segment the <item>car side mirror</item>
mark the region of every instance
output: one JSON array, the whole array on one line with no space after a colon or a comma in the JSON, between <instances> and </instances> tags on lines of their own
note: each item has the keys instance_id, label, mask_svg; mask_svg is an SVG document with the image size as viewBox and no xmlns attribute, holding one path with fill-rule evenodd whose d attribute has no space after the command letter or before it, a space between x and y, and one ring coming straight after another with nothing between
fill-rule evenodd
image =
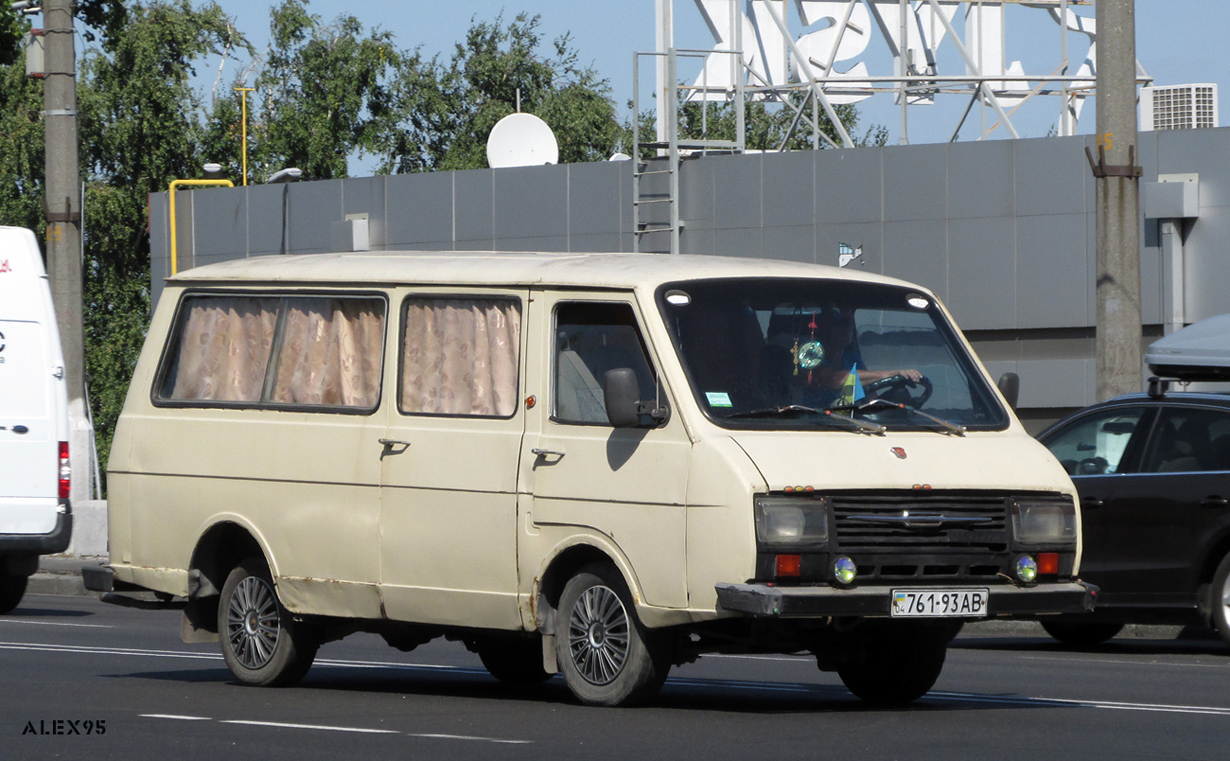
<instances>
[{"instance_id":1,"label":"car side mirror","mask_svg":"<svg viewBox=\"0 0 1230 761\"><path fill-rule=\"evenodd\" d=\"M660 407L654 402L644 402L639 399L640 393L639 385L635 372L630 368L623 367L610 370L604 376L603 383L604 401L609 422L616 428L625 428L638 426L642 415L649 415L657 425L663 425L669 418L669 409L664 406Z\"/></svg>"},{"instance_id":2,"label":"car side mirror","mask_svg":"<svg viewBox=\"0 0 1230 761\"><path fill-rule=\"evenodd\" d=\"M1019 397L1020 381L1018 374L1011 372L1005 372L999 378L997 382L997 387L1011 408L1015 411L1017 407Z\"/></svg>"}]
</instances>

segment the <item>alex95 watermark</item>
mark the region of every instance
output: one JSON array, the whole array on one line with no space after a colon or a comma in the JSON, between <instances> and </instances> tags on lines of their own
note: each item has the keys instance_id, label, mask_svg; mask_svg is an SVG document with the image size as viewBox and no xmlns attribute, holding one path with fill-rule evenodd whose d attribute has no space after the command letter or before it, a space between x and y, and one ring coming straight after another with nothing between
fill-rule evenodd
<instances>
[{"instance_id":1,"label":"alex95 watermark","mask_svg":"<svg viewBox=\"0 0 1230 761\"><path fill-rule=\"evenodd\" d=\"M43 735L54 736L77 735L102 735L106 734L105 720L42 719L27 721L21 733L23 735Z\"/></svg>"}]
</instances>

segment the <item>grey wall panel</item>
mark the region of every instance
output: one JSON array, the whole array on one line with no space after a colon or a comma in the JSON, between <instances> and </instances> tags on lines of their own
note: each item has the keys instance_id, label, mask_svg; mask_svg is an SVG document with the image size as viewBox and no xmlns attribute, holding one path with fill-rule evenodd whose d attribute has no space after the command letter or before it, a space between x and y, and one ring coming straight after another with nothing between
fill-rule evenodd
<instances>
[{"instance_id":1,"label":"grey wall panel","mask_svg":"<svg viewBox=\"0 0 1230 761\"><path fill-rule=\"evenodd\" d=\"M981 143L954 143L948 148L947 211L949 218L975 218L1008 217L1014 214L1014 185L1013 180L1015 157L1014 140L992 140Z\"/></svg>"},{"instance_id":2,"label":"grey wall panel","mask_svg":"<svg viewBox=\"0 0 1230 761\"><path fill-rule=\"evenodd\" d=\"M719 233L710 227L694 228L686 225L680 236L680 252L684 254L705 255L714 255L715 236L726 232ZM642 247L643 251L650 250Z\"/></svg>"},{"instance_id":3,"label":"grey wall panel","mask_svg":"<svg viewBox=\"0 0 1230 761\"><path fill-rule=\"evenodd\" d=\"M1162 266L1160 249L1156 248L1142 247L1141 252L1140 276L1141 294L1141 316L1143 324L1158 324L1162 322Z\"/></svg>"},{"instance_id":4,"label":"grey wall panel","mask_svg":"<svg viewBox=\"0 0 1230 761\"><path fill-rule=\"evenodd\" d=\"M458 173L417 173L387 177L385 184L387 218L385 222L385 244L388 249L395 250L417 243L432 241L452 241L454 236L453 182ZM488 194L487 219L490 214Z\"/></svg>"},{"instance_id":5,"label":"grey wall panel","mask_svg":"<svg viewBox=\"0 0 1230 761\"><path fill-rule=\"evenodd\" d=\"M464 248L461 243L478 244L482 250L491 248L494 235L494 170L472 170L452 173L454 184L455 223L454 226L455 236L459 249Z\"/></svg>"},{"instance_id":6,"label":"grey wall panel","mask_svg":"<svg viewBox=\"0 0 1230 761\"><path fill-rule=\"evenodd\" d=\"M247 194L241 189L208 188L194 191L179 191L177 205L190 204L192 208L192 226L190 232L192 239L192 249L196 258L221 255L231 258L243 257L247 251ZM184 231L179 231L180 240L184 240ZM213 196L204 196L213 192Z\"/></svg>"},{"instance_id":7,"label":"grey wall panel","mask_svg":"<svg viewBox=\"0 0 1230 761\"><path fill-rule=\"evenodd\" d=\"M624 244L624 236L618 233L606 233L608 234L572 235L568 237L569 251L573 252L590 253L621 252L628 249L621 248Z\"/></svg>"},{"instance_id":8,"label":"grey wall panel","mask_svg":"<svg viewBox=\"0 0 1230 761\"><path fill-rule=\"evenodd\" d=\"M567 233L571 236L618 233L620 229L621 204L623 200L622 173L631 171L631 162L594 162L567 166L568 187L567 185L568 226Z\"/></svg>"},{"instance_id":9,"label":"grey wall panel","mask_svg":"<svg viewBox=\"0 0 1230 761\"><path fill-rule=\"evenodd\" d=\"M331 224L343 220L341 195L342 180L327 181L289 184L289 232L288 236L290 252L296 254L325 253L333 250Z\"/></svg>"},{"instance_id":10,"label":"grey wall panel","mask_svg":"<svg viewBox=\"0 0 1230 761\"><path fill-rule=\"evenodd\" d=\"M1094 363L1093 359L1057 359L1053 360L1024 360L1016 364L1020 378L1020 407L1080 408L1093 402Z\"/></svg>"},{"instance_id":11,"label":"grey wall panel","mask_svg":"<svg viewBox=\"0 0 1230 761\"><path fill-rule=\"evenodd\" d=\"M1162 173L1198 173L1200 177L1200 207L1230 207L1230 151L1228 145L1227 133L1230 128L1215 129L1185 130L1172 130L1157 134L1159 167Z\"/></svg>"},{"instance_id":12,"label":"grey wall panel","mask_svg":"<svg viewBox=\"0 0 1230 761\"><path fill-rule=\"evenodd\" d=\"M815 157L816 224L880 222L883 218L882 158L886 149L876 148L823 150Z\"/></svg>"},{"instance_id":13,"label":"grey wall panel","mask_svg":"<svg viewBox=\"0 0 1230 761\"><path fill-rule=\"evenodd\" d=\"M855 271L883 274L883 226L877 222L864 223L816 225L815 241L816 262L823 265L838 266L840 245L844 244L853 249L862 248L863 253L851 263L850 267Z\"/></svg>"},{"instance_id":14,"label":"grey wall panel","mask_svg":"<svg viewBox=\"0 0 1230 761\"><path fill-rule=\"evenodd\" d=\"M759 226L750 228L720 229L713 231L714 237L713 254L720 256L761 257L763 248L762 239L763 230Z\"/></svg>"},{"instance_id":15,"label":"grey wall panel","mask_svg":"<svg viewBox=\"0 0 1230 761\"><path fill-rule=\"evenodd\" d=\"M714 210L714 225L716 229L761 227L763 221L762 211L763 205L762 177L763 155L756 154L743 156L720 156L707 159L713 166Z\"/></svg>"},{"instance_id":16,"label":"grey wall panel","mask_svg":"<svg viewBox=\"0 0 1230 761\"><path fill-rule=\"evenodd\" d=\"M768 227L763 228L762 245L762 253L765 258L781 259L812 263L816 262L815 241L815 226L810 224L792 226Z\"/></svg>"},{"instance_id":17,"label":"grey wall panel","mask_svg":"<svg viewBox=\"0 0 1230 761\"><path fill-rule=\"evenodd\" d=\"M500 251L529 252L568 252L569 238L565 235L557 236L513 238L495 239L495 250Z\"/></svg>"},{"instance_id":18,"label":"grey wall panel","mask_svg":"<svg viewBox=\"0 0 1230 761\"><path fill-rule=\"evenodd\" d=\"M283 248L284 218L284 199L289 189L289 185L252 185L247 188L248 223L247 250L249 256L254 256L281 253Z\"/></svg>"},{"instance_id":19,"label":"grey wall panel","mask_svg":"<svg viewBox=\"0 0 1230 761\"><path fill-rule=\"evenodd\" d=\"M1137 165L1141 166L1143 174L1141 181L1155 181L1158 174L1158 137L1161 133L1154 131L1138 132L1137 140L1136 159Z\"/></svg>"},{"instance_id":20,"label":"grey wall panel","mask_svg":"<svg viewBox=\"0 0 1230 761\"><path fill-rule=\"evenodd\" d=\"M1010 329L1016 327L1016 283L1015 220L1008 216L988 219L951 219L948 224L949 246L949 294L945 302L963 329Z\"/></svg>"},{"instance_id":21,"label":"grey wall panel","mask_svg":"<svg viewBox=\"0 0 1230 761\"><path fill-rule=\"evenodd\" d=\"M1078 213L1086 211L1086 177L1090 172L1084 152L1085 138L1079 137L1036 139L1015 141L1015 213L1019 216L1029 216Z\"/></svg>"},{"instance_id":22,"label":"grey wall panel","mask_svg":"<svg viewBox=\"0 0 1230 761\"><path fill-rule=\"evenodd\" d=\"M497 241L523 238L566 237L568 233L568 172L556 166L541 166L498 169L494 170L495 196L494 236Z\"/></svg>"},{"instance_id":23,"label":"grey wall panel","mask_svg":"<svg viewBox=\"0 0 1230 761\"><path fill-rule=\"evenodd\" d=\"M884 194L883 217L886 222L943 219L948 209L946 200L948 164L948 144L935 145L901 146L883 148L883 164Z\"/></svg>"},{"instance_id":24,"label":"grey wall panel","mask_svg":"<svg viewBox=\"0 0 1230 761\"><path fill-rule=\"evenodd\" d=\"M813 226L815 214L815 150L765 155L762 160L763 222L766 228L804 225Z\"/></svg>"},{"instance_id":25,"label":"grey wall panel","mask_svg":"<svg viewBox=\"0 0 1230 761\"><path fill-rule=\"evenodd\" d=\"M937 219L891 222L884 223L883 273L887 275L918 283L932 290L946 302L948 298L947 224L942 217Z\"/></svg>"},{"instance_id":26,"label":"grey wall panel","mask_svg":"<svg viewBox=\"0 0 1230 761\"><path fill-rule=\"evenodd\" d=\"M386 176L373 177L348 179L343 181L342 191L343 197L343 218L347 215L364 213L368 215L368 229L369 243L373 251L386 248L386 223L385 208Z\"/></svg>"},{"instance_id":27,"label":"grey wall panel","mask_svg":"<svg viewBox=\"0 0 1230 761\"><path fill-rule=\"evenodd\" d=\"M1088 309L1088 270L1086 218L1083 213L1047 216L1021 217L1016 220L1017 248L1017 298L1018 328L1069 327L1087 326Z\"/></svg>"},{"instance_id":28,"label":"grey wall panel","mask_svg":"<svg viewBox=\"0 0 1230 761\"><path fill-rule=\"evenodd\" d=\"M679 209L680 217L688 230L714 229L715 223L714 176L714 161L690 159L680 162L680 186ZM653 204L663 210L669 209L665 204ZM664 180L659 180L658 187L663 186ZM643 187L648 178L642 178ZM642 213L642 223L646 219ZM655 219L666 219L660 216Z\"/></svg>"},{"instance_id":29,"label":"grey wall panel","mask_svg":"<svg viewBox=\"0 0 1230 761\"><path fill-rule=\"evenodd\" d=\"M1201 217L1192 227L1184 246L1186 257L1186 318L1188 322L1193 322L1230 311L1230 242L1230 215L1202 213Z\"/></svg>"}]
</instances>

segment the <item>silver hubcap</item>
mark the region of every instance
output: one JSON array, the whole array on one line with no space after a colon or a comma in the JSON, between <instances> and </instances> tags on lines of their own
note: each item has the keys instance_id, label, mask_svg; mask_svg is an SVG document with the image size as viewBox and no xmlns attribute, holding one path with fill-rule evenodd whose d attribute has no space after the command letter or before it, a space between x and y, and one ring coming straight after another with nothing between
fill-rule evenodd
<instances>
[{"instance_id":1,"label":"silver hubcap","mask_svg":"<svg viewBox=\"0 0 1230 761\"><path fill-rule=\"evenodd\" d=\"M239 582L230 601L227 613L227 634L233 653L241 665L248 669L256 670L268 664L273 655L280 632L279 612L274 592L264 580L254 576L250 576Z\"/></svg>"},{"instance_id":2,"label":"silver hubcap","mask_svg":"<svg viewBox=\"0 0 1230 761\"><path fill-rule=\"evenodd\" d=\"M579 673L588 681L596 685L607 685L619 675L627 658L629 647L629 623L627 614L617 594L606 586L597 586L586 589L574 606L569 620L569 642L571 658Z\"/></svg>"}]
</instances>

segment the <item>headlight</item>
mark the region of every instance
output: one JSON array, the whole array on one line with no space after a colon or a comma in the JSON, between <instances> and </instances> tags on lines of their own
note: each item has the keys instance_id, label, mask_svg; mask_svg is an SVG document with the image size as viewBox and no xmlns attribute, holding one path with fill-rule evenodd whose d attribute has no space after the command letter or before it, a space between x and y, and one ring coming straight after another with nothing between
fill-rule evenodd
<instances>
[{"instance_id":1,"label":"headlight","mask_svg":"<svg viewBox=\"0 0 1230 761\"><path fill-rule=\"evenodd\" d=\"M755 512L757 536L760 542L765 545L812 546L828 545L828 510L826 501L817 499L761 496L755 499Z\"/></svg>"},{"instance_id":2,"label":"headlight","mask_svg":"<svg viewBox=\"0 0 1230 761\"><path fill-rule=\"evenodd\" d=\"M1056 501L1032 501L1028 499L1013 500L1012 513L1014 535L1018 543L1029 545L1066 545L1075 546L1077 533L1075 508L1072 500Z\"/></svg>"}]
</instances>

